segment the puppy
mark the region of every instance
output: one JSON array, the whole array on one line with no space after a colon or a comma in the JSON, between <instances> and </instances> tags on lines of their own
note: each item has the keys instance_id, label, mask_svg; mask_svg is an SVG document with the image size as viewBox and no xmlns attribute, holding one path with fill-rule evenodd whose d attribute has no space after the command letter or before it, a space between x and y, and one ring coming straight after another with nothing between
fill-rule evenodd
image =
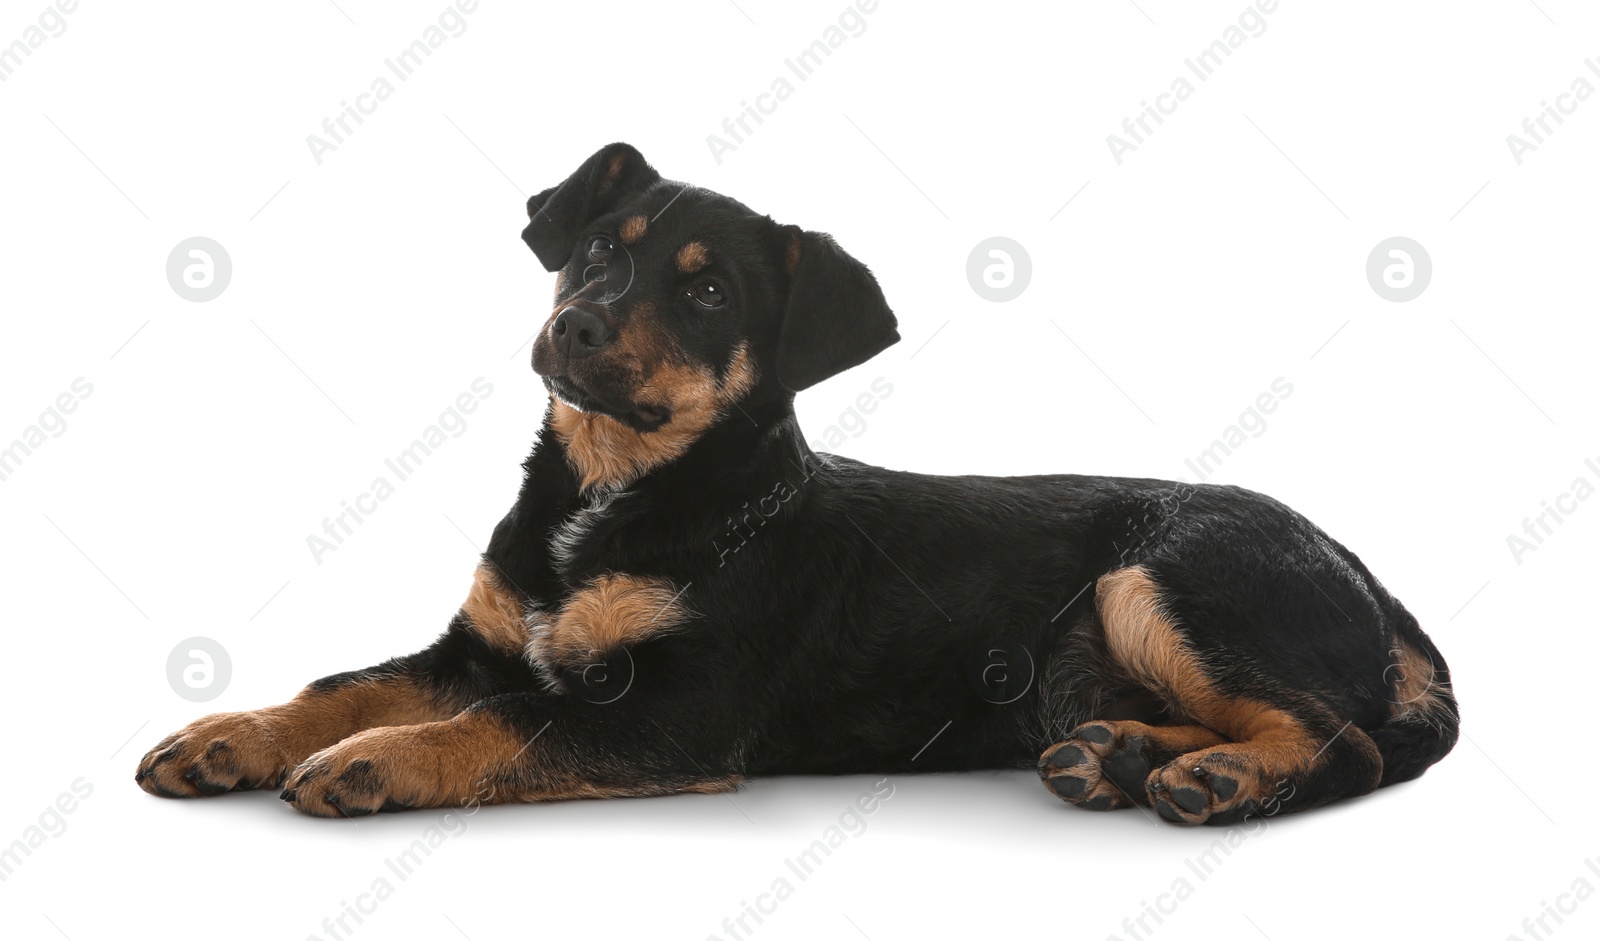
<instances>
[{"instance_id":1,"label":"puppy","mask_svg":"<svg viewBox=\"0 0 1600 941\"><path fill-rule=\"evenodd\" d=\"M1455 745L1459 720L1445 661L1415 620L1351 552L1280 502L1236 487L1088 476L950 477L892 471L809 450L793 413L794 394L873 356L898 340L896 321L873 275L826 235L778 223L724 196L662 179L634 147L618 143L596 152L564 182L531 198L524 240L557 281L552 312L533 345L532 363L551 396L516 502L494 531L463 604L437 642L421 652L315 681L283 706L205 717L159 742L140 762L135 780L149 793L180 798L271 786L302 813L331 818L414 807L729 791L750 775L937 771L1037 767L1051 794L1092 811L1146 804L1175 824L1233 824L1249 815L1302 810L1416 777Z\"/></svg>"}]
</instances>

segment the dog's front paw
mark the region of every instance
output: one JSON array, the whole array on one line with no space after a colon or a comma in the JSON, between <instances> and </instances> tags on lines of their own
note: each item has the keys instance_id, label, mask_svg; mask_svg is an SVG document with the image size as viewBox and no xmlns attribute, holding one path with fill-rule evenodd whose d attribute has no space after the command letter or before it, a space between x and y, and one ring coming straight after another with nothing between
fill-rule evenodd
<instances>
[{"instance_id":1,"label":"dog's front paw","mask_svg":"<svg viewBox=\"0 0 1600 941\"><path fill-rule=\"evenodd\" d=\"M445 768L439 758L438 740L448 723L432 723L423 725L378 728L360 732L310 756L290 773L280 797L305 814L322 817L356 817L378 812L394 812L411 808L437 807L464 803L468 796L459 786L460 768Z\"/></svg>"},{"instance_id":2,"label":"dog's front paw","mask_svg":"<svg viewBox=\"0 0 1600 941\"><path fill-rule=\"evenodd\" d=\"M237 790L277 787L295 762L283 746L284 735L274 718L260 712L218 713L201 719L162 740L141 759L134 779L146 792L165 797L207 796Z\"/></svg>"}]
</instances>

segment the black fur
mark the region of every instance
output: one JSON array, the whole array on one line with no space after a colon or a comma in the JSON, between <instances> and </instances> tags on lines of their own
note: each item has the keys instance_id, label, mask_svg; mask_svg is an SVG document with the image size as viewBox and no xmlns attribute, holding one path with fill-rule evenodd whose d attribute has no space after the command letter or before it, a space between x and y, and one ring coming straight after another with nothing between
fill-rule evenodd
<instances>
[{"instance_id":1,"label":"black fur","mask_svg":"<svg viewBox=\"0 0 1600 941\"><path fill-rule=\"evenodd\" d=\"M1095 579L1124 566L1143 565L1159 585L1184 637L1223 693L1271 703L1302 720L1326 745L1328 769L1283 798L1291 810L1367 789L1367 770L1339 732L1346 721L1371 735L1382 754L1384 784L1414 777L1450 750L1456 735L1453 699L1445 727L1391 716L1395 682L1390 651L1401 640L1426 653L1447 691L1446 665L1414 620L1350 551L1278 501L1237 487L1077 475L1019 477L939 476L889 470L810 451L794 417L793 394L867 358L898 339L894 319L873 276L826 236L778 224L723 196L663 180L633 147L617 143L593 155L571 178L531 199L525 239L546 269L563 272L562 305L593 302L625 332L636 317L624 305L650 301L679 358L726 378L737 350L748 350L759 370L755 387L679 456L620 486L586 492L547 411L514 505L495 529L484 557L530 608L558 612L573 592L604 572L659 577L684 588L689 625L611 654L598 670L530 662L484 643L461 614L432 648L368 671L318 681L322 686L400 675L421 680L455 708L491 711L519 733L587 769L595 783L690 782L737 775L935 771L1034 767L1042 750L1092 718L1168 722L1170 705L1123 674L1108 657L1096 611ZM619 372L582 372L536 344L536 364L560 399L639 429L659 410L641 407ZM585 248L636 214L650 219L639 245L595 263ZM674 270L671 253L691 238L709 247L712 267L690 276ZM725 292L727 307L707 312L693 297L709 277ZM1130 782L1150 768L1142 749L1112 764ZM1169 798L1187 810L1200 795L1174 792ZM606 300L626 275L626 297ZM607 281L590 282L600 263Z\"/></svg>"}]
</instances>

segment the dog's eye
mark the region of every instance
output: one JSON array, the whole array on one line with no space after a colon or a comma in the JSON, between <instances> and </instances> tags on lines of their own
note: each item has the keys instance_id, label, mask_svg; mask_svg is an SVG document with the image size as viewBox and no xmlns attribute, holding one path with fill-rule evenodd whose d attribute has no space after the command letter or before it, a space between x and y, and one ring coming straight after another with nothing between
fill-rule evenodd
<instances>
[{"instance_id":1,"label":"dog's eye","mask_svg":"<svg viewBox=\"0 0 1600 941\"><path fill-rule=\"evenodd\" d=\"M597 261L604 261L612 255L614 248L612 241L607 236L596 236L589 242L588 253L590 258Z\"/></svg>"},{"instance_id":2,"label":"dog's eye","mask_svg":"<svg viewBox=\"0 0 1600 941\"><path fill-rule=\"evenodd\" d=\"M686 293L701 306L709 308L717 308L723 306L726 302L726 293L717 283L708 281L697 284Z\"/></svg>"}]
</instances>

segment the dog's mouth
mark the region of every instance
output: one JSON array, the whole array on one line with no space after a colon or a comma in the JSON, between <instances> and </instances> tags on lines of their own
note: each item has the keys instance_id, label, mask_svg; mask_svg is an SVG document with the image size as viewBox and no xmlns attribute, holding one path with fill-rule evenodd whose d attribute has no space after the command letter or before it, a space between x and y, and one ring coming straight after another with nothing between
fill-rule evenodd
<instances>
[{"instance_id":1,"label":"dog's mouth","mask_svg":"<svg viewBox=\"0 0 1600 941\"><path fill-rule=\"evenodd\" d=\"M569 376L546 376L542 378L547 389L558 401L581 412L608 416L640 432L654 431L670 421L672 413L670 407L635 403L618 406L607 402L582 387Z\"/></svg>"}]
</instances>

